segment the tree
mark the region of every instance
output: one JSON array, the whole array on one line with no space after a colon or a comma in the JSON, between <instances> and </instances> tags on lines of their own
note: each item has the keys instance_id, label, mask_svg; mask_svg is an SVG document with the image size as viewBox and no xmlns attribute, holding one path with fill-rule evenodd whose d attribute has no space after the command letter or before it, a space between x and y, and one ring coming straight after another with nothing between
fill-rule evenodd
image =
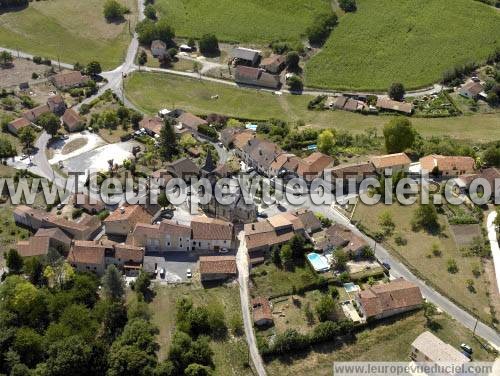
<instances>
[{"instance_id":1,"label":"tree","mask_svg":"<svg viewBox=\"0 0 500 376\"><path fill-rule=\"evenodd\" d=\"M167 46L172 46L173 44L173 39L175 36L175 31L170 25L167 18L161 18L156 24L156 29L157 39L161 40L166 43Z\"/></svg>"},{"instance_id":2,"label":"tree","mask_svg":"<svg viewBox=\"0 0 500 376\"><path fill-rule=\"evenodd\" d=\"M169 199L165 193L166 192L162 192L158 197L158 204L164 209L170 205Z\"/></svg>"},{"instance_id":3,"label":"tree","mask_svg":"<svg viewBox=\"0 0 500 376\"><path fill-rule=\"evenodd\" d=\"M209 367L201 365L196 363L192 363L185 369L184 374L184 375L189 376L208 376L212 374L211 370Z\"/></svg>"},{"instance_id":4,"label":"tree","mask_svg":"<svg viewBox=\"0 0 500 376\"><path fill-rule=\"evenodd\" d=\"M338 19L337 15L334 12L329 14L321 14L316 17L312 25L306 31L310 44L317 45L323 44L330 34L331 30L337 25Z\"/></svg>"},{"instance_id":5,"label":"tree","mask_svg":"<svg viewBox=\"0 0 500 376\"><path fill-rule=\"evenodd\" d=\"M287 83L291 91L299 92L303 90L303 83L300 77L295 75L288 78Z\"/></svg>"},{"instance_id":6,"label":"tree","mask_svg":"<svg viewBox=\"0 0 500 376\"><path fill-rule=\"evenodd\" d=\"M190 37L187 42L187 45L192 49L196 49L196 42L194 38Z\"/></svg>"},{"instance_id":7,"label":"tree","mask_svg":"<svg viewBox=\"0 0 500 376\"><path fill-rule=\"evenodd\" d=\"M151 298L152 291L150 289L151 283L151 279L150 275L142 270L141 270L138 277L137 278L134 285L134 289L136 292L141 298L142 299L147 300Z\"/></svg>"},{"instance_id":8,"label":"tree","mask_svg":"<svg viewBox=\"0 0 500 376\"><path fill-rule=\"evenodd\" d=\"M335 144L335 140L333 132L327 129L322 131L318 137L317 143L318 149L321 152L328 155L332 154L334 149Z\"/></svg>"},{"instance_id":9,"label":"tree","mask_svg":"<svg viewBox=\"0 0 500 376\"><path fill-rule=\"evenodd\" d=\"M272 261L277 267L281 266L281 262L279 246L275 245L272 247L271 255Z\"/></svg>"},{"instance_id":10,"label":"tree","mask_svg":"<svg viewBox=\"0 0 500 376\"><path fill-rule=\"evenodd\" d=\"M316 311L319 321L323 322L329 319L334 312L335 310L335 303L332 297L328 294L324 294L319 301L316 306Z\"/></svg>"},{"instance_id":11,"label":"tree","mask_svg":"<svg viewBox=\"0 0 500 376\"><path fill-rule=\"evenodd\" d=\"M134 346L127 345L121 346L113 346L108 355L108 370L106 374L108 376L151 376L156 365L156 357Z\"/></svg>"},{"instance_id":12,"label":"tree","mask_svg":"<svg viewBox=\"0 0 500 376\"><path fill-rule=\"evenodd\" d=\"M298 261L302 261L304 257L304 252L305 252L304 248L305 242L304 238L301 235L295 234L289 242L292 252L292 256L294 260Z\"/></svg>"},{"instance_id":13,"label":"tree","mask_svg":"<svg viewBox=\"0 0 500 376\"><path fill-rule=\"evenodd\" d=\"M356 1L354 0L339 0L339 6L343 11L348 12L354 12L357 10Z\"/></svg>"},{"instance_id":14,"label":"tree","mask_svg":"<svg viewBox=\"0 0 500 376\"><path fill-rule=\"evenodd\" d=\"M415 211L411 222L412 228L415 232L420 229L424 229L429 232L439 231L440 225L439 225L437 212L435 206L431 203L426 204L421 204Z\"/></svg>"},{"instance_id":15,"label":"tree","mask_svg":"<svg viewBox=\"0 0 500 376\"><path fill-rule=\"evenodd\" d=\"M347 254L344 250L337 250L335 253L335 264L337 269L342 271L346 269L346 265L349 258Z\"/></svg>"},{"instance_id":16,"label":"tree","mask_svg":"<svg viewBox=\"0 0 500 376\"><path fill-rule=\"evenodd\" d=\"M4 50L0 52L0 60L3 66L9 66L11 63L12 65L13 59L12 54L9 52Z\"/></svg>"},{"instance_id":17,"label":"tree","mask_svg":"<svg viewBox=\"0 0 500 376\"><path fill-rule=\"evenodd\" d=\"M155 23L151 19L147 18L140 22L136 26L136 31L138 35L138 39L141 45L150 45L153 40L158 39L158 35Z\"/></svg>"},{"instance_id":18,"label":"tree","mask_svg":"<svg viewBox=\"0 0 500 376\"><path fill-rule=\"evenodd\" d=\"M16 155L16 150L12 144L8 139L4 137L0 137L0 159L4 160L3 159L12 157Z\"/></svg>"},{"instance_id":19,"label":"tree","mask_svg":"<svg viewBox=\"0 0 500 376\"><path fill-rule=\"evenodd\" d=\"M43 277L43 266L38 257L32 257L25 260L23 268L24 272L28 277L30 282L35 285L40 285L42 281Z\"/></svg>"},{"instance_id":20,"label":"tree","mask_svg":"<svg viewBox=\"0 0 500 376\"><path fill-rule=\"evenodd\" d=\"M474 293L476 291L475 288L474 284L474 280L470 279L467 279L466 282L467 288L470 292Z\"/></svg>"},{"instance_id":21,"label":"tree","mask_svg":"<svg viewBox=\"0 0 500 376\"><path fill-rule=\"evenodd\" d=\"M188 149L192 147L196 146L197 142L196 140L191 134L187 133L182 136L179 142L179 144L182 148L187 150Z\"/></svg>"},{"instance_id":22,"label":"tree","mask_svg":"<svg viewBox=\"0 0 500 376\"><path fill-rule=\"evenodd\" d=\"M107 267L107 268L102 279L102 283L103 291L106 297L112 300L118 300L122 298L124 294L124 283L121 274L115 266L112 264Z\"/></svg>"},{"instance_id":23,"label":"tree","mask_svg":"<svg viewBox=\"0 0 500 376\"><path fill-rule=\"evenodd\" d=\"M450 258L450 259L447 260L447 271L452 274L454 274L458 272L458 268L457 264L455 260Z\"/></svg>"},{"instance_id":24,"label":"tree","mask_svg":"<svg viewBox=\"0 0 500 376\"><path fill-rule=\"evenodd\" d=\"M37 125L41 126L45 131L53 137L57 134L61 126L60 120L54 113L50 112L42 114L37 121Z\"/></svg>"},{"instance_id":25,"label":"tree","mask_svg":"<svg viewBox=\"0 0 500 376\"><path fill-rule=\"evenodd\" d=\"M215 55L219 53L219 48L218 41L217 37L213 34L204 34L199 41L199 49L202 54L207 55Z\"/></svg>"},{"instance_id":26,"label":"tree","mask_svg":"<svg viewBox=\"0 0 500 376\"><path fill-rule=\"evenodd\" d=\"M92 61L88 63L86 69L87 74L92 75L90 76L95 76L99 75L102 71L102 69L100 63L96 61Z\"/></svg>"},{"instance_id":27,"label":"tree","mask_svg":"<svg viewBox=\"0 0 500 376\"><path fill-rule=\"evenodd\" d=\"M432 321L432 317L436 315L437 313L437 309L435 305L425 300L422 306L424 314L424 318L425 317L427 321L427 325L429 325Z\"/></svg>"},{"instance_id":28,"label":"tree","mask_svg":"<svg viewBox=\"0 0 500 376\"><path fill-rule=\"evenodd\" d=\"M144 9L144 16L154 21L155 20L157 19L156 12L156 11L153 5L151 4L147 4Z\"/></svg>"},{"instance_id":29,"label":"tree","mask_svg":"<svg viewBox=\"0 0 500 376\"><path fill-rule=\"evenodd\" d=\"M385 210L379 214L379 223L382 228L383 229L385 234L388 235L394 230L395 226L391 212L387 210Z\"/></svg>"},{"instance_id":30,"label":"tree","mask_svg":"<svg viewBox=\"0 0 500 376\"><path fill-rule=\"evenodd\" d=\"M173 156L174 156L178 153L177 144L177 139L171 121L165 119L165 125L161 128L160 135L160 149L163 157L167 160L171 160Z\"/></svg>"},{"instance_id":31,"label":"tree","mask_svg":"<svg viewBox=\"0 0 500 376\"><path fill-rule=\"evenodd\" d=\"M280 258L282 263L286 268L290 267L293 259L292 250L289 244L285 244L281 247L280 254Z\"/></svg>"},{"instance_id":32,"label":"tree","mask_svg":"<svg viewBox=\"0 0 500 376\"><path fill-rule=\"evenodd\" d=\"M25 147L25 148L30 149L32 145L36 138L36 134L32 127L28 126L21 129L18 134L21 141Z\"/></svg>"},{"instance_id":33,"label":"tree","mask_svg":"<svg viewBox=\"0 0 500 376\"><path fill-rule=\"evenodd\" d=\"M147 62L147 55L145 51L143 50L141 50L141 51L138 58L138 62L139 66L142 66L146 64Z\"/></svg>"},{"instance_id":34,"label":"tree","mask_svg":"<svg viewBox=\"0 0 500 376\"><path fill-rule=\"evenodd\" d=\"M396 153L401 152L413 146L417 134L412 125L409 119L401 117L396 117L391 120L384 126L383 133L384 136L386 149L388 153Z\"/></svg>"},{"instance_id":35,"label":"tree","mask_svg":"<svg viewBox=\"0 0 500 376\"><path fill-rule=\"evenodd\" d=\"M299 70L300 55L295 51L291 51L287 53L286 58L286 63L288 70L293 71L295 71Z\"/></svg>"},{"instance_id":36,"label":"tree","mask_svg":"<svg viewBox=\"0 0 500 376\"><path fill-rule=\"evenodd\" d=\"M23 259L17 251L16 249L11 249L7 252L6 259L6 265L9 269L9 273L10 272L14 274L19 274L23 267L23 263L24 265Z\"/></svg>"},{"instance_id":37,"label":"tree","mask_svg":"<svg viewBox=\"0 0 500 376\"><path fill-rule=\"evenodd\" d=\"M104 16L108 22L115 21L123 19L124 14L128 12L128 9L115 0L107 0L105 1L103 10Z\"/></svg>"},{"instance_id":38,"label":"tree","mask_svg":"<svg viewBox=\"0 0 500 376\"><path fill-rule=\"evenodd\" d=\"M405 89L403 84L399 83L392 83L388 90L388 94L391 99L398 101L403 101L405 94Z\"/></svg>"},{"instance_id":39,"label":"tree","mask_svg":"<svg viewBox=\"0 0 500 376\"><path fill-rule=\"evenodd\" d=\"M492 145L486 149L483 155L483 158L485 165L499 167L500 165L500 148L495 145Z\"/></svg>"},{"instance_id":40,"label":"tree","mask_svg":"<svg viewBox=\"0 0 500 376\"><path fill-rule=\"evenodd\" d=\"M92 347L84 340L79 336L75 335L69 337L63 338L49 346L47 353L48 357L44 367L45 371L44 374L55 376L73 375L74 376L83 376L88 375L88 369L92 362Z\"/></svg>"}]
</instances>

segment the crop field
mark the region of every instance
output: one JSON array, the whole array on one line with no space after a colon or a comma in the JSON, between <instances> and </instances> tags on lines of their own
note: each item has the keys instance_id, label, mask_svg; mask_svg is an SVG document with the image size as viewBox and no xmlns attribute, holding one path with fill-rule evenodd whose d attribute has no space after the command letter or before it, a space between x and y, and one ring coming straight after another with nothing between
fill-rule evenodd
<instances>
[{"instance_id":1,"label":"crop field","mask_svg":"<svg viewBox=\"0 0 500 376\"><path fill-rule=\"evenodd\" d=\"M107 23L103 15L103 8L104 0L52 0L48 1L30 2L29 6L21 10L15 10L0 14L0 46L34 54L72 64L78 62L85 64L92 60L98 60L104 69L110 69L120 65L131 37L128 31L128 23L125 21L121 23ZM132 30L136 11L136 2L131 0L119 0L130 8L132 15L126 16L131 18Z\"/></svg>"},{"instance_id":2,"label":"crop field","mask_svg":"<svg viewBox=\"0 0 500 376\"><path fill-rule=\"evenodd\" d=\"M314 97L307 95L288 95L276 96L271 93L194 79L159 73L133 73L125 80L126 97L135 105L146 113L153 114L161 108L181 108L199 115L205 115L213 112L233 117L256 120L265 120L271 118L277 118L292 122L302 119L308 126L326 128L333 127L359 133L376 126L381 136L383 126L390 120L391 116L368 116L342 111L308 111L307 104ZM479 115L444 118L412 118L411 121L419 133L425 136L433 136L446 135L455 138L487 142L493 139L500 139L500 117L496 114L479 114ZM212 99L213 95L218 95L218 99Z\"/></svg>"},{"instance_id":3,"label":"crop field","mask_svg":"<svg viewBox=\"0 0 500 376\"><path fill-rule=\"evenodd\" d=\"M220 41L233 42L243 42L268 43L274 40L285 40L298 39L311 24L316 14L331 12L330 0L289 0L280 2L267 0L156 0L156 6L162 16L171 20L177 36L198 38L207 33L214 33Z\"/></svg>"},{"instance_id":4,"label":"crop field","mask_svg":"<svg viewBox=\"0 0 500 376\"><path fill-rule=\"evenodd\" d=\"M439 81L444 71L457 65L472 61L482 61L500 45L500 11L474 0L357 0L358 8L357 12L344 15L322 50L306 64L306 85L325 88L368 90L386 90L392 82L403 82L407 88L419 88Z\"/></svg>"}]
</instances>

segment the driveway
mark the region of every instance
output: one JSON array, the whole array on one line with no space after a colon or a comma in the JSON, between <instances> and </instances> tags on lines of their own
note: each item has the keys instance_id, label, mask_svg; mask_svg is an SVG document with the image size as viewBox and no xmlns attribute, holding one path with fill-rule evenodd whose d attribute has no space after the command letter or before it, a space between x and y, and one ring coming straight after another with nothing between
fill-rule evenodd
<instances>
[{"instance_id":1,"label":"driveway","mask_svg":"<svg viewBox=\"0 0 500 376\"><path fill-rule=\"evenodd\" d=\"M189 268L193 272L197 264L198 256L194 255L190 252L178 251L171 251L161 255L152 253L148 253L144 258L144 265L148 264L154 266L156 263L156 268L159 272L162 267L166 271L164 279L160 277L159 273L156 278L157 281L163 281L169 283L187 282L186 273Z\"/></svg>"}]
</instances>

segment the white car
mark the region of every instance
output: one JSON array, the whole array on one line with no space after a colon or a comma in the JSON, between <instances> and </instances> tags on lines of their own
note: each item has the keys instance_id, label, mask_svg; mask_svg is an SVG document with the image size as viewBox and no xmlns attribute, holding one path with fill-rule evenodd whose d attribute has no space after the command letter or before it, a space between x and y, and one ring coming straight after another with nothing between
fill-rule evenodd
<instances>
[{"instance_id":1,"label":"white car","mask_svg":"<svg viewBox=\"0 0 500 376\"><path fill-rule=\"evenodd\" d=\"M186 277L188 278L192 278L192 273L191 269L187 269L186 273Z\"/></svg>"},{"instance_id":2,"label":"white car","mask_svg":"<svg viewBox=\"0 0 500 376\"><path fill-rule=\"evenodd\" d=\"M228 248L220 248L219 251L219 253L224 254L229 252Z\"/></svg>"}]
</instances>

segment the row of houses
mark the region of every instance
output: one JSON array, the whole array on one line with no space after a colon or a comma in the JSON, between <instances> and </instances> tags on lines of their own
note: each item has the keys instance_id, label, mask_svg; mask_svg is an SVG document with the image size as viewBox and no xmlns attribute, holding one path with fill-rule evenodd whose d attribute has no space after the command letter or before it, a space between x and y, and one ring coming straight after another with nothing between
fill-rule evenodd
<instances>
[{"instance_id":1,"label":"row of houses","mask_svg":"<svg viewBox=\"0 0 500 376\"><path fill-rule=\"evenodd\" d=\"M405 114L406 115L411 115L414 110L414 104L407 102L399 102L386 97L377 97L377 102L373 105L368 105L366 95L357 95L353 96L347 95L341 95L339 96L330 98L326 103L327 107L346 111L367 113L381 111L385 111Z\"/></svg>"},{"instance_id":2,"label":"row of houses","mask_svg":"<svg viewBox=\"0 0 500 376\"><path fill-rule=\"evenodd\" d=\"M72 132L81 129L84 123L83 119L77 112L70 108L68 109L61 95L53 95L48 98L46 103L24 111L21 117L15 119L8 123L8 130L13 134L17 136L21 130L26 127L31 126L43 115L51 112L58 116L61 116L61 121L68 131Z\"/></svg>"}]
</instances>

